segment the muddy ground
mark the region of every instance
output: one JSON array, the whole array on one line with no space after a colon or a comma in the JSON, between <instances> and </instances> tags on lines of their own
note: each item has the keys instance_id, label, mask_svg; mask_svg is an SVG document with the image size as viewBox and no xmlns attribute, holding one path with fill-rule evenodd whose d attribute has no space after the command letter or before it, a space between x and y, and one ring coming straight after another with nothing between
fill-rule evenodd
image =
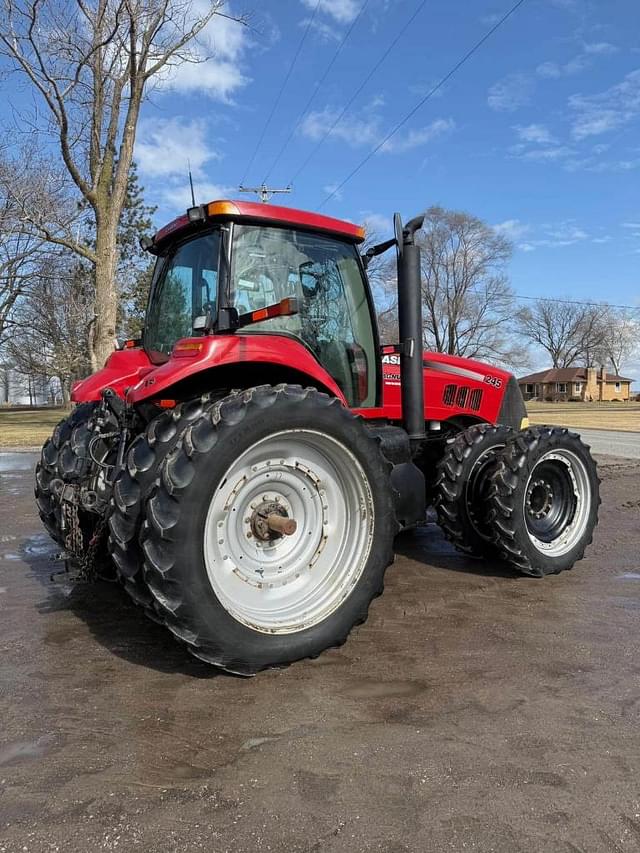
<instances>
[{"instance_id":1,"label":"muddy ground","mask_svg":"<svg viewBox=\"0 0 640 853\"><path fill-rule=\"evenodd\" d=\"M115 585L53 586L49 580L53 547L40 528L31 497L31 456L5 457L0 491L0 853L19 851L278 851L316 853L339 851L638 851L640 845L640 463L604 460L602 519L595 544L573 572L539 581L455 556L432 524L399 539L397 560L388 572L385 595L374 603L368 623L354 632L346 645L317 659L247 680L217 674L182 651L161 628L143 619Z\"/></svg>"}]
</instances>

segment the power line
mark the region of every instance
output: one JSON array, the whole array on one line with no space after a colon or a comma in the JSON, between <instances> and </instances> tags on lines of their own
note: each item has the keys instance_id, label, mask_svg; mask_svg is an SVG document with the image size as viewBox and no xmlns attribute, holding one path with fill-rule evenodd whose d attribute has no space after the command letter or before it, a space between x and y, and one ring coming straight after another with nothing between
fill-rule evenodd
<instances>
[{"instance_id":1,"label":"power line","mask_svg":"<svg viewBox=\"0 0 640 853\"><path fill-rule=\"evenodd\" d=\"M378 61L374 65L363 81L350 98L338 116L323 136L314 147L295 173L289 184L293 184L342 119L351 105L363 90L369 81L380 67L412 23L422 10L426 4L427 0L422 0L414 12L394 39L389 45Z\"/></svg>"},{"instance_id":2,"label":"power line","mask_svg":"<svg viewBox=\"0 0 640 853\"><path fill-rule=\"evenodd\" d=\"M614 309L625 310L640 311L640 306L612 304L604 302L593 302L581 300L573 300L560 298L541 296L533 296L514 293L514 298L521 300L541 301L580 306L587 307L610 308Z\"/></svg>"},{"instance_id":3,"label":"power line","mask_svg":"<svg viewBox=\"0 0 640 853\"><path fill-rule=\"evenodd\" d=\"M264 178L263 183L267 182L270 176L280 160L294 135L300 126L319 90L329 74L339 55L343 47L362 16L368 4L369 0L364 0L357 15L352 22L339 44L322 76L316 85L304 108L300 114L295 124L286 139Z\"/></svg>"},{"instance_id":4,"label":"power line","mask_svg":"<svg viewBox=\"0 0 640 853\"><path fill-rule=\"evenodd\" d=\"M290 78L308 34L314 21L322 0L318 0L304 30L304 31L284 79L277 94L248 164L241 179L240 184L244 184L246 178L253 164L264 139L268 128L278 106L283 93Z\"/></svg>"},{"instance_id":5,"label":"power line","mask_svg":"<svg viewBox=\"0 0 640 853\"><path fill-rule=\"evenodd\" d=\"M347 176L344 180L335 187L319 205L319 210L350 181L362 168L418 111L476 52L515 12L526 0L518 0L499 20L495 25L491 27L453 67L410 111L360 162Z\"/></svg>"}]
</instances>

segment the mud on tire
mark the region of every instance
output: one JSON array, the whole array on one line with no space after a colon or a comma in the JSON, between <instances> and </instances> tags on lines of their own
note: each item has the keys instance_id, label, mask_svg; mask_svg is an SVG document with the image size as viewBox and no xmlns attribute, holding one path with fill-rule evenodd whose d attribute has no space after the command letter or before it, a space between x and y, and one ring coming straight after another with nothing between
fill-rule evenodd
<instances>
[{"instance_id":1,"label":"mud on tire","mask_svg":"<svg viewBox=\"0 0 640 853\"><path fill-rule=\"evenodd\" d=\"M205 404L209 401L210 395L204 395L162 413L149 422L144 432L136 437L127 452L124 467L116 474L109 525L108 546L119 577L131 598L144 609L151 618L157 619L153 605L153 599L144 581L142 571L143 555L139 540L140 531L144 518L143 509L145 501L154 487L159 476L160 466L169 451L173 448L188 425L203 414Z\"/></svg>"},{"instance_id":2,"label":"mud on tire","mask_svg":"<svg viewBox=\"0 0 640 853\"><path fill-rule=\"evenodd\" d=\"M365 621L371 600L382 592L384 573L393 557L392 545L397 526L392 504L388 464L381 453L377 441L368 435L359 418L340 405L339 401L313 389L284 385L254 387L206 406L203 416L189 425L162 465L160 483L145 505L146 520L141 537L145 558L143 574L165 624L193 655L235 673L252 674L264 668L318 655L326 648L342 644L354 625ZM210 547L204 540L211 514L226 499L223 509L231 532L245 523L241 490L246 486L248 496L256 469L261 477L274 470L272 499L280 476L303 481L306 474L297 470L302 463L286 460L292 471L285 470L284 448L274 458L274 469L268 469L269 460L227 477L241 461L272 440L283 444L311 434L325 437L349 454L366 480L369 497L349 519L370 532L367 547L358 558L359 573L347 586L332 585L342 596L333 610L323 611L319 621L285 630L252 626L228 604L210 574ZM254 600L261 600L262 580L246 576ZM310 548L315 548L314 531L306 532L305 511L300 510L300 536L310 535ZM309 498L309 505L319 505L322 483ZM243 569L228 568L232 584L236 573L248 570L238 557ZM291 548L295 565L298 552L284 541L273 548ZM297 594L294 579L284 595ZM343 563L336 561L330 571L341 572ZM265 572L271 571L267 558L262 564ZM232 502L224 496L230 493L236 496ZM226 557L220 556L217 571ZM316 588L324 591L322 582Z\"/></svg>"},{"instance_id":3,"label":"mud on tire","mask_svg":"<svg viewBox=\"0 0 640 853\"><path fill-rule=\"evenodd\" d=\"M507 426L482 423L471 426L457 435L446 447L445 452L437 466L435 507L438 515L438 522L447 539L461 552L476 557L496 557L498 553L487 517L488 510L487 497L491 484L490 475L499 467L498 459L508 439L513 436L514 431Z\"/></svg>"},{"instance_id":4,"label":"mud on tire","mask_svg":"<svg viewBox=\"0 0 640 853\"><path fill-rule=\"evenodd\" d=\"M493 476L489 498L491 507L489 515L497 545L503 557L523 573L539 577L569 569L584 556L585 549L591 542L597 522L600 501L597 468L588 448L575 433L560 427L543 426L526 429L508 441L502 454L502 465Z\"/></svg>"}]
</instances>

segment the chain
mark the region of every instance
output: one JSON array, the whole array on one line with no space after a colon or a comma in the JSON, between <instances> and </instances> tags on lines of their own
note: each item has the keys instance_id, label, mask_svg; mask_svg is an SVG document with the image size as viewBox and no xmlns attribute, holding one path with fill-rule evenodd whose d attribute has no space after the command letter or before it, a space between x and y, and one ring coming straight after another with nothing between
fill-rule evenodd
<instances>
[{"instance_id":1,"label":"chain","mask_svg":"<svg viewBox=\"0 0 640 853\"><path fill-rule=\"evenodd\" d=\"M78 503L74 500L62 500L62 511L65 529L67 530L64 541L65 550L77 568L76 579L90 581L96 579L96 556L107 528L107 521L105 516L100 518L85 549L84 537L80 522Z\"/></svg>"}]
</instances>

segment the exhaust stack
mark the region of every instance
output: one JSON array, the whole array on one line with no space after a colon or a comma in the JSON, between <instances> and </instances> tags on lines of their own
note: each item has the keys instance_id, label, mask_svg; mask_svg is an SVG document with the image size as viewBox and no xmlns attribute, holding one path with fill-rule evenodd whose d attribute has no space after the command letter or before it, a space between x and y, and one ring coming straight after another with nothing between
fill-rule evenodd
<instances>
[{"instance_id":1,"label":"exhaust stack","mask_svg":"<svg viewBox=\"0 0 640 853\"><path fill-rule=\"evenodd\" d=\"M394 217L397 244L399 333L401 348L401 393L403 424L412 445L425 439L424 393L423 376L423 341L421 284L420 248L415 242L415 232L422 228L423 216L412 218L403 228L399 214Z\"/></svg>"}]
</instances>

